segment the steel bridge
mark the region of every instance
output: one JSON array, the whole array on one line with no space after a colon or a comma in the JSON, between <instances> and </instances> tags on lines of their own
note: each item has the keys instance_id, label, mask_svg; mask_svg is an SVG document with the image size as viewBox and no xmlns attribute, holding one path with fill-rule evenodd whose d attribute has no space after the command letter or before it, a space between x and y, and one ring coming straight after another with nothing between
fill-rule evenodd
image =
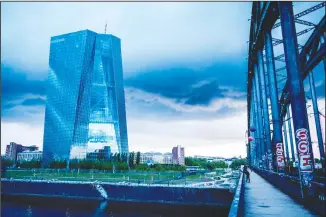
<instances>
[{"instance_id":1,"label":"steel bridge","mask_svg":"<svg viewBox=\"0 0 326 217\"><path fill-rule=\"evenodd\" d=\"M295 14L293 7L298 3L286 2L253 2L252 7L248 53L247 107L248 121L246 141L248 165L252 168L252 184L247 184L241 178L229 216L307 216L326 215L325 208L325 144L322 137L322 128L319 120L325 117L318 108L313 71L318 64L324 65L324 74L326 69L325 46L325 33L326 29L325 12L325 2L315 2L314 6ZM307 101L308 95L311 100L315 122L315 128L309 127L309 121L307 111ZM324 12L318 24L304 19L307 14ZM318 150L313 150L310 133L312 129L316 131L318 142ZM319 152L322 169L316 169L313 151ZM310 35L304 44L298 43L298 38L305 34ZM309 81L309 89L306 94L304 87L304 81ZM307 27L300 31L296 31L299 27ZM280 54L274 55L274 52L282 50ZM278 38L274 35L281 35L283 38ZM280 34L274 34L277 30Z\"/></svg>"}]
</instances>

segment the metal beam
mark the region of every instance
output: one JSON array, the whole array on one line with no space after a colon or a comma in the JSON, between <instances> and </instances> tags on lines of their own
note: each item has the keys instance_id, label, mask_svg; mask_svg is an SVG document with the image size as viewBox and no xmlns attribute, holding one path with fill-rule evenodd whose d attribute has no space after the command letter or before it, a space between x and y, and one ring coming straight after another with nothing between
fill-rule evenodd
<instances>
[{"instance_id":1,"label":"metal beam","mask_svg":"<svg viewBox=\"0 0 326 217\"><path fill-rule=\"evenodd\" d=\"M262 50L257 51L258 59L259 75L259 79L262 101L262 109L263 113L262 113L264 120L263 131L264 129L265 140L263 152L263 155L265 160L263 163L265 168L269 167L267 159L268 154L271 153L271 139L269 121L268 111L267 92L266 81L264 69L263 58ZM271 164L269 169L272 170L272 166Z\"/></svg>"},{"instance_id":2,"label":"metal beam","mask_svg":"<svg viewBox=\"0 0 326 217\"><path fill-rule=\"evenodd\" d=\"M306 15L319 9L323 7L325 7L326 3L326 2L323 2L310 8L299 13L295 15L294 14L294 18L298 18Z\"/></svg>"},{"instance_id":3,"label":"metal beam","mask_svg":"<svg viewBox=\"0 0 326 217\"><path fill-rule=\"evenodd\" d=\"M296 34L297 37L307 33L315 28L316 27L311 27L313 28L308 28L297 33ZM284 42L282 41L284 40L273 38L272 41L274 41L273 46L276 46ZM298 45L299 47L299 44Z\"/></svg>"},{"instance_id":4,"label":"metal beam","mask_svg":"<svg viewBox=\"0 0 326 217\"><path fill-rule=\"evenodd\" d=\"M315 44L315 42L320 40L320 35L321 35L325 34L326 26L326 20L325 15L316 27L311 35L302 49L300 53L300 62L304 65L302 66L303 70L301 71L302 75L302 79L305 79L309 73L323 58L326 54L326 50L325 43L321 46L320 46L318 51L311 55L308 61L306 60L306 56L311 53L311 50L313 50L313 46L317 47L319 46ZM290 99L288 93L288 81L284 86L283 92L279 101L283 103L283 106L281 106L281 117L284 117L286 112L286 105L289 103ZM286 68L287 67L283 67L278 70L280 71Z\"/></svg>"},{"instance_id":5,"label":"metal beam","mask_svg":"<svg viewBox=\"0 0 326 217\"><path fill-rule=\"evenodd\" d=\"M299 19L295 19L295 22L300 24L308 26L312 26L314 27L317 25L311 22Z\"/></svg>"},{"instance_id":6,"label":"metal beam","mask_svg":"<svg viewBox=\"0 0 326 217\"><path fill-rule=\"evenodd\" d=\"M293 136L292 125L291 121L292 117L290 117L290 108L288 104L287 117L288 121L287 124L288 122L289 137L291 149L292 162L295 162L295 153L293 140Z\"/></svg>"},{"instance_id":7,"label":"metal beam","mask_svg":"<svg viewBox=\"0 0 326 217\"><path fill-rule=\"evenodd\" d=\"M294 16L295 20L295 22L299 23L303 21L298 19L297 18L304 16L317 10L323 7L325 7L326 3L324 2L323 2L319 4L314 6L299 13ZM277 27L281 26L281 23L279 22L275 24L274 24L272 28L273 29L277 28ZM302 22L301 24L303 24ZM306 25L305 23L304 25Z\"/></svg>"},{"instance_id":8,"label":"metal beam","mask_svg":"<svg viewBox=\"0 0 326 217\"><path fill-rule=\"evenodd\" d=\"M277 83L276 80L275 66L273 58L274 54L273 55L272 40L271 31L266 31L265 34L265 46L267 65L268 78L270 94L271 108L271 114L272 116L271 121L273 124L273 134L275 134L275 137L273 141L272 139L271 153L268 154L269 158L269 160L273 162L272 167L273 165L273 169L277 171L278 167L278 163L280 159L280 157L279 156L277 160L277 145L282 142L282 129L280 121L280 111L278 101Z\"/></svg>"},{"instance_id":9,"label":"metal beam","mask_svg":"<svg viewBox=\"0 0 326 217\"><path fill-rule=\"evenodd\" d=\"M290 159L289 154L289 147L288 142L287 131L287 127L285 123L283 124L283 128L284 138L283 136L284 142L283 144L285 148L285 154L286 164L288 165ZM282 121L285 122L285 120Z\"/></svg>"},{"instance_id":10,"label":"metal beam","mask_svg":"<svg viewBox=\"0 0 326 217\"><path fill-rule=\"evenodd\" d=\"M283 74L275 74L280 77L287 78L287 76Z\"/></svg>"},{"instance_id":11,"label":"metal beam","mask_svg":"<svg viewBox=\"0 0 326 217\"><path fill-rule=\"evenodd\" d=\"M312 102L314 114L316 128L317 134L318 144L320 156L321 164L322 162L322 167L325 168L325 153L323 145L323 141L322 134L321 126L319 116L318 106L317 102L317 98L315 88L315 84L314 79L313 72L310 72L309 75L309 80L310 90L312 98Z\"/></svg>"},{"instance_id":12,"label":"metal beam","mask_svg":"<svg viewBox=\"0 0 326 217\"><path fill-rule=\"evenodd\" d=\"M298 153L299 163L299 170L301 185L301 190L302 198L310 197L307 193L307 185L314 179L314 161L311 143L309 139L309 129L303 84L302 78L300 74L301 68L299 61L299 55L297 44L297 39L293 14L292 2L278 2L280 12L281 28L284 41L284 51L287 64L287 70L289 85L289 90L291 97L291 105L295 135L296 135L296 145Z\"/></svg>"},{"instance_id":13,"label":"metal beam","mask_svg":"<svg viewBox=\"0 0 326 217\"><path fill-rule=\"evenodd\" d=\"M285 65L284 67L282 67L278 69L275 70L275 72L278 72L283 70L287 68L286 67Z\"/></svg>"}]
</instances>

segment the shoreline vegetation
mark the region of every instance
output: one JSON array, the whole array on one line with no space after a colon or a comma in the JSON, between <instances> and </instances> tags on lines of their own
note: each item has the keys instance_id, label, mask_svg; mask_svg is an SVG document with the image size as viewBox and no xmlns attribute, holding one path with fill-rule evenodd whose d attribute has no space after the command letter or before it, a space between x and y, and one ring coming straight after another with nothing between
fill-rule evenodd
<instances>
[{"instance_id":1,"label":"shoreline vegetation","mask_svg":"<svg viewBox=\"0 0 326 217\"><path fill-rule=\"evenodd\" d=\"M1 166L6 167L5 176L2 177L17 179L27 179L71 181L90 181L95 180L109 182L120 182L141 183L154 184L152 183L172 184L176 184L188 182L197 182L208 181L211 179L207 177L206 178L205 173L210 172L216 172L217 176L224 174L227 168L237 169L239 165L245 164L245 159L239 159L234 161L229 167L224 161L210 162L204 159L200 159L189 157L185 158L185 166L179 165L149 164L141 164L140 161L132 156L133 162L129 161L127 156L117 154L108 160L106 161L102 159L94 160L81 160L73 159L68 162L68 168L66 161L54 161L42 168L42 162L37 160L17 162L15 166L12 161L1 157ZM202 170L198 171L187 171L186 166L198 166Z\"/></svg>"}]
</instances>

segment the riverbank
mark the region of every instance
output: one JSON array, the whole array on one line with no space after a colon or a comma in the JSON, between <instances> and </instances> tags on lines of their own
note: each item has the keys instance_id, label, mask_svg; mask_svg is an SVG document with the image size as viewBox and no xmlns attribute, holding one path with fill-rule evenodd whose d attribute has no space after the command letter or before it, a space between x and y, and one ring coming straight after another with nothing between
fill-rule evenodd
<instances>
[{"instance_id":1,"label":"riverbank","mask_svg":"<svg viewBox=\"0 0 326 217\"><path fill-rule=\"evenodd\" d=\"M98 201L104 199L103 192L100 190L103 189L107 195L107 200L114 201L153 203L169 204L192 205L205 205L229 207L231 205L234 194L228 189L218 188L202 188L178 186L143 185L114 184L87 182L68 182L70 183L51 181L33 181L9 180L1 179L1 194L5 196L33 196L55 198L86 199L96 200Z\"/></svg>"}]
</instances>

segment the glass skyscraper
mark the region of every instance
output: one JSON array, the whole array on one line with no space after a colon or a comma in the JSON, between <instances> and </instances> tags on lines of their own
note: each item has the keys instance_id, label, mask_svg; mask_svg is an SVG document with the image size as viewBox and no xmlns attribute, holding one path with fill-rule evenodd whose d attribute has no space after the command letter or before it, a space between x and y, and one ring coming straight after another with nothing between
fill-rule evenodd
<instances>
[{"instance_id":1,"label":"glass skyscraper","mask_svg":"<svg viewBox=\"0 0 326 217\"><path fill-rule=\"evenodd\" d=\"M47 94L44 129L43 152L43 158L45 162L49 162L55 159L85 158L88 152L92 152L97 149L101 149L105 146L110 146L112 152L128 152L128 144L123 77L120 39L112 35L102 34L98 34L88 30L71 33L52 37L50 46L49 69L47 88Z\"/></svg>"}]
</instances>

